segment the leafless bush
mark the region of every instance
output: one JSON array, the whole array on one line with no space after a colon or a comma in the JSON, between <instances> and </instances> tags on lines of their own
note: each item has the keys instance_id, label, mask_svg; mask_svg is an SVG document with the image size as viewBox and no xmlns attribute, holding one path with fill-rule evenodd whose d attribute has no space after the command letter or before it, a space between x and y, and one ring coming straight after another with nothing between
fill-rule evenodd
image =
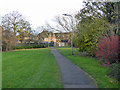
<instances>
[{"instance_id":1,"label":"leafless bush","mask_svg":"<svg viewBox=\"0 0 120 90\"><path fill-rule=\"evenodd\" d=\"M3 30L2 33L2 51L5 51L12 50L14 45L15 45L16 39L16 37L13 32L7 30Z\"/></svg>"}]
</instances>

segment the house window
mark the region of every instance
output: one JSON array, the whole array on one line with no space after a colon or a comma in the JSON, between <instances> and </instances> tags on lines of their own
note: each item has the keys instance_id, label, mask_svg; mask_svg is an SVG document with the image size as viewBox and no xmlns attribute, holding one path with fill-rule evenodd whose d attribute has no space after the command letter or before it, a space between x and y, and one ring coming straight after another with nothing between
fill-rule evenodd
<instances>
[{"instance_id":1,"label":"house window","mask_svg":"<svg viewBox=\"0 0 120 90\"><path fill-rule=\"evenodd\" d=\"M48 38L45 38L45 40L48 40Z\"/></svg>"}]
</instances>

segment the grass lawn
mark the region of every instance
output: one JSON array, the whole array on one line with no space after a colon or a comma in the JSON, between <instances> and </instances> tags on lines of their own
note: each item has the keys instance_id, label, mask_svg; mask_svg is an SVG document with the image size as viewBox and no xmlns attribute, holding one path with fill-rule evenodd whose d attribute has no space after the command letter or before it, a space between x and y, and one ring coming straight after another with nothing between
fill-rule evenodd
<instances>
[{"instance_id":1,"label":"grass lawn","mask_svg":"<svg viewBox=\"0 0 120 90\"><path fill-rule=\"evenodd\" d=\"M53 55L51 54L50 49L46 48L42 48L40 49L22 50L19 51L5 52L2 53L2 71L3 69L2 76L3 74L2 78L3 80L2 79L3 88L59 88L63 87L60 81L60 79L59 70L55 59Z\"/></svg>"},{"instance_id":2,"label":"grass lawn","mask_svg":"<svg viewBox=\"0 0 120 90\"><path fill-rule=\"evenodd\" d=\"M71 49L69 48L57 48L57 49L61 54L67 58L73 63L82 69L95 79L97 83L99 89L100 88L118 88L118 85L115 80L110 78L107 76L108 69L109 68L100 66L98 60L96 60L92 58L75 55L73 56L69 55L71 54ZM74 51L75 53L75 50Z\"/></svg>"}]
</instances>

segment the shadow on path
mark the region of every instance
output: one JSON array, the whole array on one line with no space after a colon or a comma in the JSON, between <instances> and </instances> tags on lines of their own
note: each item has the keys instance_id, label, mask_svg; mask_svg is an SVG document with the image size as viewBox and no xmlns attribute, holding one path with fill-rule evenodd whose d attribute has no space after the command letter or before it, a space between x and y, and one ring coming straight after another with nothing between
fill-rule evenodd
<instances>
[{"instance_id":1,"label":"shadow on path","mask_svg":"<svg viewBox=\"0 0 120 90\"><path fill-rule=\"evenodd\" d=\"M51 54L52 52L58 64L60 72L61 80L61 81L64 86L64 88L96 88L96 84L94 80L87 75L84 73L86 72L84 72L79 68L75 65L73 64L67 59L59 53L56 49L57 48L51 47Z\"/></svg>"}]
</instances>

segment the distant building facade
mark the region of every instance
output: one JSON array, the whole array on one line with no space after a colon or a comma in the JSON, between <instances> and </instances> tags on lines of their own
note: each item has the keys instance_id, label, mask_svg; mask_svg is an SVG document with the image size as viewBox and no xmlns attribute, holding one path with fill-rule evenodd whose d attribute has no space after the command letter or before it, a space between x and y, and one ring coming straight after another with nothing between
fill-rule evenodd
<instances>
[{"instance_id":1,"label":"distant building facade","mask_svg":"<svg viewBox=\"0 0 120 90\"><path fill-rule=\"evenodd\" d=\"M54 43L54 46L68 46L70 43L70 38L71 36L70 35L72 34L68 33L55 33L47 31L43 31L43 32L38 34L39 42L40 43L52 43L50 42Z\"/></svg>"},{"instance_id":2,"label":"distant building facade","mask_svg":"<svg viewBox=\"0 0 120 90\"><path fill-rule=\"evenodd\" d=\"M35 35L29 34L24 35L23 37L20 37L19 35L15 36L17 37L17 42L15 43L27 43L25 44L30 43L37 43L38 41L38 37Z\"/></svg>"},{"instance_id":3,"label":"distant building facade","mask_svg":"<svg viewBox=\"0 0 120 90\"><path fill-rule=\"evenodd\" d=\"M27 34L23 36L25 37L20 37L20 35L17 35L17 44L23 44L21 43L26 44L30 43L33 44L31 43L35 44L34 43L38 44L36 43L41 44L48 44L49 42L49 45L52 44L52 46L66 46L70 45L70 40L71 34L69 33L62 33L64 32L60 33L55 33L48 31L44 31L40 33L37 35L28 34L30 35Z\"/></svg>"}]
</instances>

